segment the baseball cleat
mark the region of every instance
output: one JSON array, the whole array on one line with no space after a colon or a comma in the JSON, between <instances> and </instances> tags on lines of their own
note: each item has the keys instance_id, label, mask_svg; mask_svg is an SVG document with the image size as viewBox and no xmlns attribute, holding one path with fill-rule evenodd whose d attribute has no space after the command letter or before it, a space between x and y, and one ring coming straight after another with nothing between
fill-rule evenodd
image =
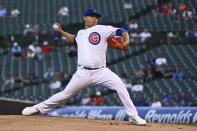
<instances>
[{"instance_id":1,"label":"baseball cleat","mask_svg":"<svg viewBox=\"0 0 197 131\"><path fill-rule=\"evenodd\" d=\"M138 116L134 116L136 117L131 117L129 118L129 122L136 125L144 126L148 123L147 122Z\"/></svg>"},{"instance_id":2,"label":"baseball cleat","mask_svg":"<svg viewBox=\"0 0 197 131\"><path fill-rule=\"evenodd\" d=\"M32 115L39 112L38 108L37 110L35 106L30 106L32 107L27 107L23 109L22 114L23 115L29 116L27 115Z\"/></svg>"}]
</instances>

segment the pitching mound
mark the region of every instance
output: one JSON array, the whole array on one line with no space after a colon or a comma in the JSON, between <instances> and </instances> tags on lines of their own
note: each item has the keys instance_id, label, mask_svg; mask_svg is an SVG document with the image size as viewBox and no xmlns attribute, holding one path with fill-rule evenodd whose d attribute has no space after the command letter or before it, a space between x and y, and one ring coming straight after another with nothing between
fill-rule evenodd
<instances>
[{"instance_id":1,"label":"pitching mound","mask_svg":"<svg viewBox=\"0 0 197 131\"><path fill-rule=\"evenodd\" d=\"M138 126L132 125L127 122L119 121L98 120L86 119L70 118L56 117L36 116L30 116L10 115L0 115L0 130L7 131L30 131L28 130L35 131L66 131L117 131L169 131L196 131L197 129L196 127L171 124L156 124L150 123L146 126Z\"/></svg>"}]
</instances>

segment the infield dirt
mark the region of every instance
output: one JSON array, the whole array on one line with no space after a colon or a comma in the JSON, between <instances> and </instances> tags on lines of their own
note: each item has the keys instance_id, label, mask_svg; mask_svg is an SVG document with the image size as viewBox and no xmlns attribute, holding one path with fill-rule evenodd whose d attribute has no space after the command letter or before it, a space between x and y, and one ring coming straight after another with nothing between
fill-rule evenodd
<instances>
[{"instance_id":1,"label":"infield dirt","mask_svg":"<svg viewBox=\"0 0 197 131\"><path fill-rule=\"evenodd\" d=\"M55 117L41 116L31 116L11 115L0 115L0 131L197 131L197 127L180 125L172 124L162 124L150 123L149 122L147 126L138 126L132 125L127 122L123 121L105 120L82 119L74 118Z\"/></svg>"}]
</instances>

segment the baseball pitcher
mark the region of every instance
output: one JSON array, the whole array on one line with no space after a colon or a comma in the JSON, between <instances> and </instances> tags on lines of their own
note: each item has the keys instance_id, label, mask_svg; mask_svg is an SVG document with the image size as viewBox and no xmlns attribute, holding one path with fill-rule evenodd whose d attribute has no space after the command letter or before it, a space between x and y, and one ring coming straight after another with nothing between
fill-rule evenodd
<instances>
[{"instance_id":1,"label":"baseball pitcher","mask_svg":"<svg viewBox=\"0 0 197 131\"><path fill-rule=\"evenodd\" d=\"M38 112L45 113L49 111L59 105L64 101L68 99L80 91L80 90L95 84L100 84L117 91L118 95L122 102L128 115L130 116L129 121L130 122L137 125L147 125L146 121L139 117L136 109L133 103L125 86L119 77L109 69L106 66L106 53L108 44L113 48L124 50L128 49L129 41L129 36L127 32L123 29L110 26L101 25L97 25L98 19L101 16L97 10L92 8L86 10L84 16L85 25L85 29L79 30L76 36L63 31L58 23L54 23L54 30L60 33L69 40L72 44L77 44L78 54L78 66L77 70L68 84L64 90L54 95L48 99L38 104L31 107L27 107L22 111L22 115L30 115L34 114ZM119 38L113 36L115 36L122 36Z\"/></svg>"}]
</instances>

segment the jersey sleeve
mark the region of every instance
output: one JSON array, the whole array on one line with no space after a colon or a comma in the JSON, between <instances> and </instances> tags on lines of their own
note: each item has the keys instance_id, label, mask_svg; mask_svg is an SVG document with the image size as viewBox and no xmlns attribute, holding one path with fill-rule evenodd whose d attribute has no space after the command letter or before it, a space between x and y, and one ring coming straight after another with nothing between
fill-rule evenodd
<instances>
[{"instance_id":1,"label":"jersey sleeve","mask_svg":"<svg viewBox=\"0 0 197 131\"><path fill-rule=\"evenodd\" d=\"M77 36L80 31L79 30L75 36L74 35L74 39L73 43L77 45Z\"/></svg>"},{"instance_id":2,"label":"jersey sleeve","mask_svg":"<svg viewBox=\"0 0 197 131\"><path fill-rule=\"evenodd\" d=\"M117 28L112 26L103 26L102 29L103 33L103 37L106 38L107 38L111 36L115 36L116 35L116 31L121 28Z\"/></svg>"},{"instance_id":3,"label":"jersey sleeve","mask_svg":"<svg viewBox=\"0 0 197 131\"><path fill-rule=\"evenodd\" d=\"M74 37L74 44L78 45L77 44L77 40L76 42L77 33Z\"/></svg>"}]
</instances>

